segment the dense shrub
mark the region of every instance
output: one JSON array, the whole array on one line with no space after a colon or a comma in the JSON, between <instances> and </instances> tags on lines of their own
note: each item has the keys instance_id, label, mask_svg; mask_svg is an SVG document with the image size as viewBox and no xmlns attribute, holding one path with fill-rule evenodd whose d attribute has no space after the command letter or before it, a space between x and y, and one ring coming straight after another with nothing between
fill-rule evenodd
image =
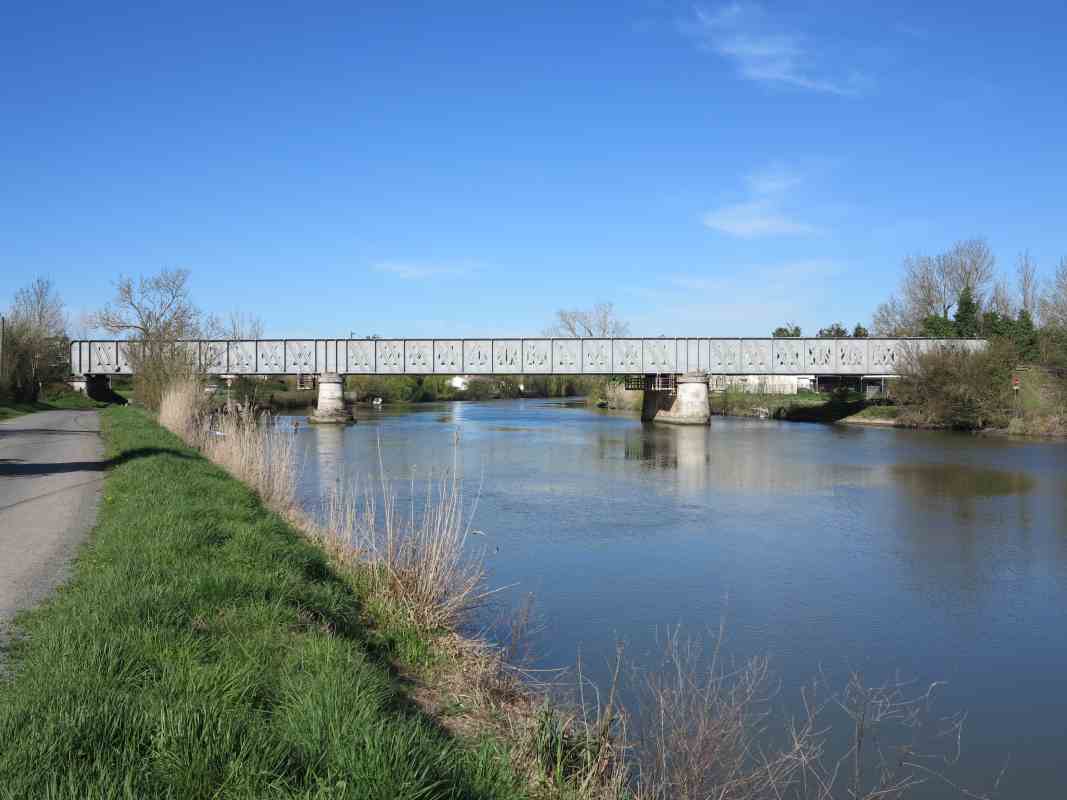
<instances>
[{"instance_id":1,"label":"dense shrub","mask_svg":"<svg viewBox=\"0 0 1067 800\"><path fill-rule=\"evenodd\" d=\"M1067 328L1063 328L1051 326L1047 326L1038 331L1036 346L1038 363L1050 367L1067 368Z\"/></svg>"},{"instance_id":2,"label":"dense shrub","mask_svg":"<svg viewBox=\"0 0 1067 800\"><path fill-rule=\"evenodd\" d=\"M969 352L942 346L924 354L914 354L905 362L904 373L895 388L896 398L902 407L900 418L904 424L974 430L987 427L1005 427L1012 415L1013 395L1011 376L1017 361L1017 351L1009 340L993 339L983 351Z\"/></svg>"}]
</instances>

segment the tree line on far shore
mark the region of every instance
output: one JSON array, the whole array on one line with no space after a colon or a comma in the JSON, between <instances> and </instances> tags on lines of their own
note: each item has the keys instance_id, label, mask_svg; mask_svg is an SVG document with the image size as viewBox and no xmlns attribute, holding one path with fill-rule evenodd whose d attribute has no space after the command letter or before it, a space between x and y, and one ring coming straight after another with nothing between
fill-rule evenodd
<instances>
[{"instance_id":1,"label":"tree line on far shore","mask_svg":"<svg viewBox=\"0 0 1067 800\"><path fill-rule=\"evenodd\" d=\"M990 343L982 351L970 352L939 348L909 360L893 391L901 407L900 420L908 424L965 429L1004 428L1021 433L1064 435L1067 429L1067 257L1060 260L1049 280L1041 280L1036 263L1026 251L1017 257L1012 282L997 271L995 257L984 238L963 240L937 255L916 255L905 259L898 290L876 309L871 325L876 335L984 338Z\"/></svg>"},{"instance_id":2,"label":"tree line on far shore","mask_svg":"<svg viewBox=\"0 0 1067 800\"><path fill-rule=\"evenodd\" d=\"M1067 366L1067 257L1061 259L1049 281L1041 280L1036 263L1028 252L1021 253L1015 262L1013 280L998 272L995 258L985 239L973 238L958 242L944 252L933 255L915 255L904 259L899 289L875 309L871 325L876 335L949 337L994 339L1011 345L1019 361Z\"/></svg>"},{"instance_id":3,"label":"tree line on far shore","mask_svg":"<svg viewBox=\"0 0 1067 800\"><path fill-rule=\"evenodd\" d=\"M1011 343L1019 361L1067 367L1067 257L1062 258L1048 281L1040 278L1036 262L1027 251L1018 255L1012 281L998 273L995 256L985 239L973 238L957 242L946 251L935 255L912 255L903 260L899 288L874 310L870 329L859 323L850 331L838 321L817 331L816 338L875 337L986 338ZM801 337L803 332L797 323L788 322L772 330L772 337Z\"/></svg>"}]
</instances>

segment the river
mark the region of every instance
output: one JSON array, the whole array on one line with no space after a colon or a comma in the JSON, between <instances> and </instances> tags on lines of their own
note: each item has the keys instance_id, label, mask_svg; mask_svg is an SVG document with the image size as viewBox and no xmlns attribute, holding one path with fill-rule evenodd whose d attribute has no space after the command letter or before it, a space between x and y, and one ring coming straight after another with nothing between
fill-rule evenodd
<instances>
[{"instance_id":1,"label":"river","mask_svg":"<svg viewBox=\"0 0 1067 800\"><path fill-rule=\"evenodd\" d=\"M568 401L521 400L480 403L443 403L359 413L359 424L342 429L301 425L297 438L304 461L301 494L309 504L340 476L377 476L378 442L388 476L398 479L450 466L457 446L468 498L478 497L475 522L489 551L490 584L511 587L509 599L532 591L543 627L538 637L537 666L573 665L579 650L587 671L603 681L618 638L626 642L629 658L650 660L667 625L703 634L725 621L727 649L739 657L767 654L787 699L821 669L833 679L859 669L870 683L902 677L923 684L939 680L935 713L967 712L960 769L971 786L986 788L1008 760L1000 797L1067 797L1067 773L1059 763L1067 743L1067 451L1063 444L876 428L717 418L707 427L644 426L635 417L595 411Z\"/></svg>"}]
</instances>

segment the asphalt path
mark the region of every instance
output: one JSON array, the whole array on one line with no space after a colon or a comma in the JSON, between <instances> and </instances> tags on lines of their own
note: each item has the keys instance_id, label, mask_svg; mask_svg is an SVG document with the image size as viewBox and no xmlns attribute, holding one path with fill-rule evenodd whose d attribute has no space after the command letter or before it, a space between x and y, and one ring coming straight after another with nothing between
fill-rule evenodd
<instances>
[{"instance_id":1,"label":"asphalt path","mask_svg":"<svg viewBox=\"0 0 1067 800\"><path fill-rule=\"evenodd\" d=\"M10 633L11 618L20 610L36 605L67 577L72 558L94 523L106 466L98 416L96 411L47 411L30 414L0 423L0 647Z\"/></svg>"}]
</instances>

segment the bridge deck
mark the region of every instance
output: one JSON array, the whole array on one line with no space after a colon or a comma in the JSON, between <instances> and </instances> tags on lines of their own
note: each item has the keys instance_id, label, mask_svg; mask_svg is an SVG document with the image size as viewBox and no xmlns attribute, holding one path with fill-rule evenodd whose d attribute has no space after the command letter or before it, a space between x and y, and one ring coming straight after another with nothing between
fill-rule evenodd
<instances>
[{"instance_id":1,"label":"bridge deck","mask_svg":"<svg viewBox=\"0 0 1067 800\"><path fill-rule=\"evenodd\" d=\"M171 346L183 350L197 370L206 374L274 375L329 372L370 375L415 374L519 374L538 375L571 374L612 375L680 373L699 370L714 374L821 375L896 375L907 353L943 346L973 350L984 346L983 340L899 338L835 339L801 338L620 338L612 339L534 338L500 339L283 339L231 341L205 340L175 342ZM74 374L133 374L140 342L114 340L79 340L71 343L71 367Z\"/></svg>"}]
</instances>

